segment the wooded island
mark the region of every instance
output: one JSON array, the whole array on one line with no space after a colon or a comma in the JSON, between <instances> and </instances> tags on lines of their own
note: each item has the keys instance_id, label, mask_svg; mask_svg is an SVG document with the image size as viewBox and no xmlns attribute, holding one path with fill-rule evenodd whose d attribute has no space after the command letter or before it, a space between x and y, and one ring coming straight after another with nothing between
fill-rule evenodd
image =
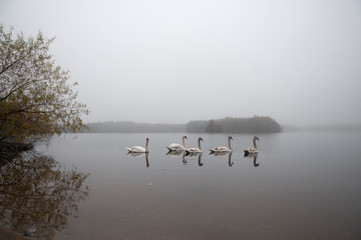
<instances>
[{"instance_id":1,"label":"wooded island","mask_svg":"<svg viewBox=\"0 0 361 240\"><path fill-rule=\"evenodd\" d=\"M191 121L185 124L160 124L138 123L129 121L119 122L110 122L112 121L105 122L89 123L86 125L90 128L82 131L88 133L141 133L145 132L152 133L175 132L204 133L277 133L282 131L281 125L271 118L263 116L255 116L251 118L234 118L230 117L214 120L207 120Z\"/></svg>"}]
</instances>

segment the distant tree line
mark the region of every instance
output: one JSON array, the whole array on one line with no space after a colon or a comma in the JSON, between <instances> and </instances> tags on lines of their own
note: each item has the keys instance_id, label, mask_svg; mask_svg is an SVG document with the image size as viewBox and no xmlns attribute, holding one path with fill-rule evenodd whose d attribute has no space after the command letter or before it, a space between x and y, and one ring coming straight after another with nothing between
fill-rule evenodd
<instances>
[{"instance_id":1,"label":"distant tree line","mask_svg":"<svg viewBox=\"0 0 361 240\"><path fill-rule=\"evenodd\" d=\"M98 133L152 133L173 132L185 132L186 128L184 124L160 124L138 123L129 121L125 121L119 122L107 121L109 122L103 122L91 123L87 123L88 129L83 130L83 132Z\"/></svg>"},{"instance_id":2,"label":"distant tree line","mask_svg":"<svg viewBox=\"0 0 361 240\"><path fill-rule=\"evenodd\" d=\"M251 118L232 118L228 117L223 119L198 121L192 121L186 124L159 124L137 123L128 121L120 122L108 122L88 123L87 126L90 127L82 132L97 133L151 133L174 132L204 133L274 133L281 132L282 129L279 123L269 117L255 116Z\"/></svg>"},{"instance_id":3,"label":"distant tree line","mask_svg":"<svg viewBox=\"0 0 361 240\"><path fill-rule=\"evenodd\" d=\"M204 121L192 121L187 124L186 127L187 132L194 133L277 133L282 131L282 126L273 119L269 117L261 116L255 116L251 118L233 118L229 117L221 119Z\"/></svg>"}]
</instances>

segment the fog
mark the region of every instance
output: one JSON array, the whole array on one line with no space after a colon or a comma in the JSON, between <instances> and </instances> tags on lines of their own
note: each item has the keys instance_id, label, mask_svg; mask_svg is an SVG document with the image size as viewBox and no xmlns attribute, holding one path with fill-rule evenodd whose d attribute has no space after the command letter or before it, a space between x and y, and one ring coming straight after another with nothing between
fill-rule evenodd
<instances>
[{"instance_id":1,"label":"fog","mask_svg":"<svg viewBox=\"0 0 361 240\"><path fill-rule=\"evenodd\" d=\"M0 22L8 30L13 25L15 34L21 31L26 35L36 36L39 30L47 37L56 37L50 50L58 64L71 72L71 81L78 82L79 101L86 104L92 112L83 118L86 122L109 121L132 121L150 123L185 123L192 120L203 120L234 117L270 116L280 123L301 125L316 124L356 124L361 122L361 2L356 0L312 0L288 1L248 0L240 1L222 0L142 1L138 0L126 1L68 1L0 0Z\"/></svg>"}]
</instances>

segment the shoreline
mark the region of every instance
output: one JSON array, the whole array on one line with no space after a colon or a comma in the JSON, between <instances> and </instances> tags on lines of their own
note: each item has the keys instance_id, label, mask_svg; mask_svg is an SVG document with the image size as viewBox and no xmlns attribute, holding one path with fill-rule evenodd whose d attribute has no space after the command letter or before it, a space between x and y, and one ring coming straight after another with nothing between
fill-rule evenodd
<instances>
[{"instance_id":1,"label":"shoreline","mask_svg":"<svg viewBox=\"0 0 361 240\"><path fill-rule=\"evenodd\" d=\"M0 227L0 239L13 240L30 240L35 239L31 237L27 237L20 233L9 230L2 227Z\"/></svg>"}]
</instances>

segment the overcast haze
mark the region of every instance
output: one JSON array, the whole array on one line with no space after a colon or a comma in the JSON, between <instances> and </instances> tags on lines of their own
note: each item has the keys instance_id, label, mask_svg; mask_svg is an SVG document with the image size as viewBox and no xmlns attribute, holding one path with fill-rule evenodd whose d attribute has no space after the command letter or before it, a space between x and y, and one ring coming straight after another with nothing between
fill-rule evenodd
<instances>
[{"instance_id":1,"label":"overcast haze","mask_svg":"<svg viewBox=\"0 0 361 240\"><path fill-rule=\"evenodd\" d=\"M27 36L36 36L39 30L47 37L57 37L50 49L58 65L71 72L71 81L78 82L79 101L88 104L91 114L83 117L86 122L109 121L131 121L151 123L185 123L192 120L204 120L231 117L269 116L282 124L318 124L361 123L361 1L308 0L290 1L247 0L241 1L220 0L144 1L66 1L0 0L0 20L7 32L12 25L16 34L21 31Z\"/></svg>"}]
</instances>

